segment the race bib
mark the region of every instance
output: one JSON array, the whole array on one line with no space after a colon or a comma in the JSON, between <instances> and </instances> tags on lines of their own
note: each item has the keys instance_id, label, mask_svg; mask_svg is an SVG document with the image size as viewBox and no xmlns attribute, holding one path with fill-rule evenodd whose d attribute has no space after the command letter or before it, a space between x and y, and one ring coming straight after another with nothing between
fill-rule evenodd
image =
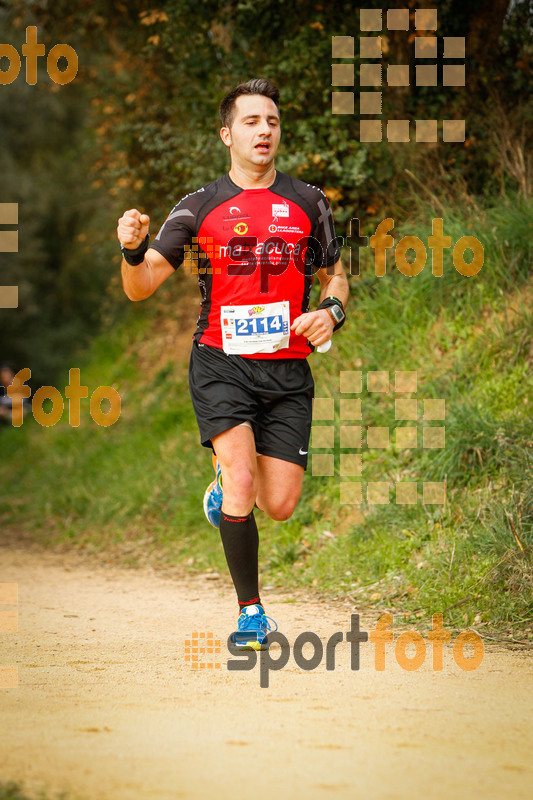
<instances>
[{"instance_id":1,"label":"race bib","mask_svg":"<svg viewBox=\"0 0 533 800\"><path fill-rule=\"evenodd\" d=\"M290 310L288 300L274 303L253 306L247 305L221 307L221 322L223 350L229 354L251 355L258 353L272 353L289 346L290 332Z\"/></svg>"}]
</instances>

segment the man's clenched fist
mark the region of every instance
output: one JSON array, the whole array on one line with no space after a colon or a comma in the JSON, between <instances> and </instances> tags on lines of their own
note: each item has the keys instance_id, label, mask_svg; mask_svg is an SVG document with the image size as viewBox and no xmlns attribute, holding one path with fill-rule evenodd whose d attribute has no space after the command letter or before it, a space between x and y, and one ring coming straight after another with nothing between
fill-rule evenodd
<instances>
[{"instance_id":1,"label":"man's clenched fist","mask_svg":"<svg viewBox=\"0 0 533 800\"><path fill-rule=\"evenodd\" d=\"M117 234L119 241L123 247L134 250L141 245L148 233L150 220L147 214L142 214L136 209L132 209L124 212L123 216L118 220Z\"/></svg>"}]
</instances>

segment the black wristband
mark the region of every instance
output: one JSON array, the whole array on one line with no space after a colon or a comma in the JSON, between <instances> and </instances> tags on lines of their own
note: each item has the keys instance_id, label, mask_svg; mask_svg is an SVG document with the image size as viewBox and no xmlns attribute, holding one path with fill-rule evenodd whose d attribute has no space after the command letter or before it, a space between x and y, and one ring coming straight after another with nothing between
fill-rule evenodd
<instances>
[{"instance_id":1,"label":"black wristband","mask_svg":"<svg viewBox=\"0 0 533 800\"><path fill-rule=\"evenodd\" d=\"M335 305L338 305L341 309L344 315L343 319L334 326L333 330L336 331L344 324L346 317L343 304L339 299L333 296L329 296L322 301L316 310L326 309Z\"/></svg>"},{"instance_id":2,"label":"black wristband","mask_svg":"<svg viewBox=\"0 0 533 800\"><path fill-rule=\"evenodd\" d=\"M121 252L126 262L132 266L138 266L144 261L144 257L148 249L149 244L149 234L147 234L143 242L137 248L133 249L126 248L121 244Z\"/></svg>"},{"instance_id":3,"label":"black wristband","mask_svg":"<svg viewBox=\"0 0 533 800\"><path fill-rule=\"evenodd\" d=\"M344 313L344 307L342 302L337 298L333 296L328 296L322 301L318 307L318 309L330 307L336 304L340 306Z\"/></svg>"}]
</instances>

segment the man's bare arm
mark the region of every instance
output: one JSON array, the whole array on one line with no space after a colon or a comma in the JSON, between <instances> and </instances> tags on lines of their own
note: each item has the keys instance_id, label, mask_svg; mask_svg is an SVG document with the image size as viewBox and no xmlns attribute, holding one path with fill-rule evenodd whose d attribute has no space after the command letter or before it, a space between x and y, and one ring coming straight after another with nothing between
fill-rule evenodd
<instances>
[{"instance_id":1,"label":"man's bare arm","mask_svg":"<svg viewBox=\"0 0 533 800\"><path fill-rule=\"evenodd\" d=\"M316 274L320 282L321 286L320 303L329 296L333 296L342 302L344 308L346 307L349 297L349 286L348 281L342 266L340 258L335 264L333 268L328 268L332 274L328 274L328 269L323 268L318 270Z\"/></svg>"},{"instance_id":2,"label":"man's bare arm","mask_svg":"<svg viewBox=\"0 0 533 800\"><path fill-rule=\"evenodd\" d=\"M149 247L141 264L133 266L122 260L121 271L124 291L130 300L135 301L146 299L175 271L171 264L155 249ZM149 228L149 217L134 208L125 212L118 222L117 233L119 241L126 249L135 250L144 242Z\"/></svg>"},{"instance_id":3,"label":"man's bare arm","mask_svg":"<svg viewBox=\"0 0 533 800\"><path fill-rule=\"evenodd\" d=\"M130 300L135 301L146 299L175 271L168 261L156 250L149 248L142 263L137 266L129 265L123 258L121 266L121 271L124 290Z\"/></svg>"}]
</instances>

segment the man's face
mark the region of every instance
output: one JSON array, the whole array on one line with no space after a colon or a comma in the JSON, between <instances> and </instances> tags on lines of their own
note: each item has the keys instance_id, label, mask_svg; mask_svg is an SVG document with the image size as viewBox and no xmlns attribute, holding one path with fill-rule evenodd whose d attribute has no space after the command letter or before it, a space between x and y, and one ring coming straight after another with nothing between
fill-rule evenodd
<instances>
[{"instance_id":1,"label":"man's face","mask_svg":"<svg viewBox=\"0 0 533 800\"><path fill-rule=\"evenodd\" d=\"M279 145L281 135L279 113L275 104L271 99L261 95L241 95L235 100L234 117L231 128L221 128L221 137L225 144L231 147L232 159L243 165L250 164L268 166L273 162Z\"/></svg>"}]
</instances>

